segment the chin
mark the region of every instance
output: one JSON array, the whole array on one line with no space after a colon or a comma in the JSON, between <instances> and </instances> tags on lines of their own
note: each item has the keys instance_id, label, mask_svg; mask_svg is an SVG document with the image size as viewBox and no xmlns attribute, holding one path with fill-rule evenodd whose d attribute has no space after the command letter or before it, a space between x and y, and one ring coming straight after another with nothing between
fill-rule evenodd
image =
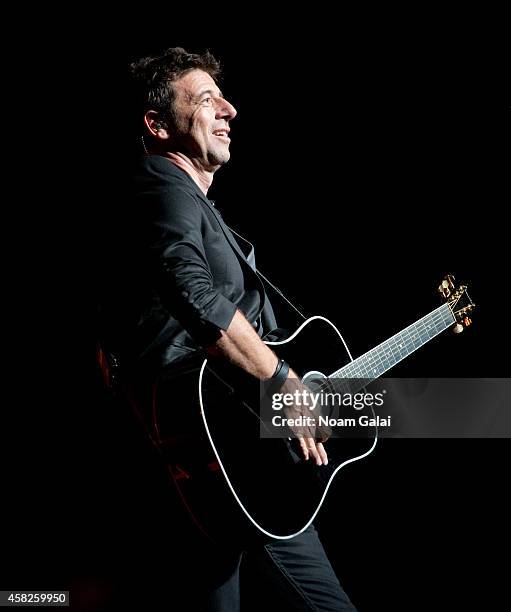
<instances>
[{"instance_id":1,"label":"chin","mask_svg":"<svg viewBox=\"0 0 511 612\"><path fill-rule=\"evenodd\" d=\"M230 158L230 152L228 151L221 151L223 152L219 152L211 154L209 158L210 163L213 165L219 166L224 164L228 162Z\"/></svg>"}]
</instances>

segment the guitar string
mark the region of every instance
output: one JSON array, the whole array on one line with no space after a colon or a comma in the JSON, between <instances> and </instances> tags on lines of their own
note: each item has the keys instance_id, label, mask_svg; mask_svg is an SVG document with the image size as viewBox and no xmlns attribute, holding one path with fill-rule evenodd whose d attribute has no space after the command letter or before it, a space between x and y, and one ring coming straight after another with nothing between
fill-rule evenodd
<instances>
[{"instance_id":1,"label":"guitar string","mask_svg":"<svg viewBox=\"0 0 511 612\"><path fill-rule=\"evenodd\" d=\"M377 377L440 333L452 322L440 317L443 313L439 313L426 324L424 321L411 326L355 360L355 362L344 367L330 375L330 377L368 376L370 378ZM368 360L372 362L368 366Z\"/></svg>"},{"instance_id":2,"label":"guitar string","mask_svg":"<svg viewBox=\"0 0 511 612\"><path fill-rule=\"evenodd\" d=\"M356 359L355 361L341 368L329 376L334 376L343 370L347 370L351 368L355 370L363 365L360 360L379 360L381 366L386 361L390 363L389 353L404 352L406 357L414 350L423 346L426 342L434 337L452 323L452 318L450 314L446 320L443 310L444 305L435 311L427 315L420 320L416 322ZM370 368L365 367L368 374L372 371ZM431 329L435 329L435 333L430 335ZM400 359L393 362L397 363Z\"/></svg>"},{"instance_id":3,"label":"guitar string","mask_svg":"<svg viewBox=\"0 0 511 612\"><path fill-rule=\"evenodd\" d=\"M331 387L331 378L359 379L364 378L375 379L442 332L452 323L454 318L447 304L445 304L379 345L330 375L325 382L317 386L321 390ZM376 367L369 369L366 364L369 355ZM398 359L394 360L392 358L396 353L398 347L400 355ZM404 346L405 355L401 354L400 344ZM368 382L366 381L362 387Z\"/></svg>"},{"instance_id":4,"label":"guitar string","mask_svg":"<svg viewBox=\"0 0 511 612\"><path fill-rule=\"evenodd\" d=\"M449 314L448 320L444 317L444 313L435 311L405 329L364 354L353 362L347 365L330 375L331 378L339 375L341 371L346 372L351 369L355 372L371 374L382 365L387 368L397 363L402 359L391 360L397 349L401 355L402 348L405 354L402 358L406 357L414 351L422 346L452 323L452 318ZM368 360L372 361L376 368L365 366ZM431 329L435 329L435 333L430 335Z\"/></svg>"},{"instance_id":5,"label":"guitar string","mask_svg":"<svg viewBox=\"0 0 511 612\"><path fill-rule=\"evenodd\" d=\"M357 360L342 368L315 387L314 391L322 392L326 389L332 389L331 379L336 373L339 377L341 371L344 375L351 370L348 376L356 378L356 380L349 379L342 384L343 390L352 393L359 391L368 384L367 379L361 384L359 378L365 378L376 379L387 370L445 330L455 320L448 305L444 304L434 311L426 315L416 322L395 335L358 359L363 361L357 364ZM365 364L363 359L373 352L374 357L373 364L377 366L370 371ZM388 350L396 356L396 347L399 353L398 358L394 360L389 356ZM402 350L400 344L404 346L404 356Z\"/></svg>"}]
</instances>

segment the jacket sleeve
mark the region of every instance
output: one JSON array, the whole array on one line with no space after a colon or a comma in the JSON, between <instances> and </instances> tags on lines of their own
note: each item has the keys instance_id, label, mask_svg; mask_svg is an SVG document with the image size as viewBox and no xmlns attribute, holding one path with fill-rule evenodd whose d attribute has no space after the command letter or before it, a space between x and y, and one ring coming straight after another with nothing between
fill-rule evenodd
<instances>
[{"instance_id":1,"label":"jacket sleeve","mask_svg":"<svg viewBox=\"0 0 511 612\"><path fill-rule=\"evenodd\" d=\"M152 215L149 230L149 245L151 266L156 276L156 282L163 304L174 318L178 320L199 345L207 346L213 343L221 336L220 330L227 330L237 307L214 287L213 277L205 253L201 230L203 215L199 204L194 197L181 187L174 187L173 189L157 195L151 203Z\"/></svg>"}]
</instances>

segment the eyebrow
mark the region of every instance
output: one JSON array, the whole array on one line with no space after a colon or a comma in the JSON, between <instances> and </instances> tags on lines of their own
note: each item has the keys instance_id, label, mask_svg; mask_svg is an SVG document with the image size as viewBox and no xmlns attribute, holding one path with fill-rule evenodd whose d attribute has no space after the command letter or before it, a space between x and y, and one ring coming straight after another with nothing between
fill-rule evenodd
<instances>
[{"instance_id":1,"label":"eyebrow","mask_svg":"<svg viewBox=\"0 0 511 612\"><path fill-rule=\"evenodd\" d=\"M209 89L208 89L200 92L196 97L196 98L200 98L206 94L209 94L213 96L217 96L221 98L224 98L223 94L219 89L217 95L213 90Z\"/></svg>"}]
</instances>

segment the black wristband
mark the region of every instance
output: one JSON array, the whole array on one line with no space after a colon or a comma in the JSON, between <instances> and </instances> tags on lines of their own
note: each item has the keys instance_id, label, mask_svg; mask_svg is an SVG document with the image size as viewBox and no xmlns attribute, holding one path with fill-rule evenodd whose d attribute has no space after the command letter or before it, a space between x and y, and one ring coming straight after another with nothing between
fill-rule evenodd
<instances>
[{"instance_id":1,"label":"black wristband","mask_svg":"<svg viewBox=\"0 0 511 612\"><path fill-rule=\"evenodd\" d=\"M271 392L277 391L281 388L288 376L290 367L282 358L278 364L274 374L270 380L270 386Z\"/></svg>"},{"instance_id":2,"label":"black wristband","mask_svg":"<svg viewBox=\"0 0 511 612\"><path fill-rule=\"evenodd\" d=\"M284 363L285 363L283 359L279 359L275 370L274 373L271 378L275 378L277 376L281 369Z\"/></svg>"}]
</instances>

